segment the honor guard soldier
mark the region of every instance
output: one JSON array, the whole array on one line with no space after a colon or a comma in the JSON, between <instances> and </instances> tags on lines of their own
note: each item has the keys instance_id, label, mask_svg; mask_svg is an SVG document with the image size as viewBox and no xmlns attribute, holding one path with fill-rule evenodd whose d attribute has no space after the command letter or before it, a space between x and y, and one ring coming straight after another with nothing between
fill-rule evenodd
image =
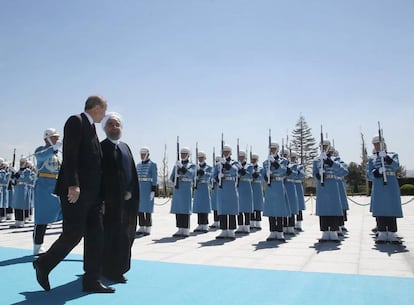
<instances>
[{"instance_id":1,"label":"honor guard soldier","mask_svg":"<svg viewBox=\"0 0 414 305\"><path fill-rule=\"evenodd\" d=\"M237 187L238 169L236 165L236 161L231 158L232 152L232 148L228 145L223 145L222 152L223 156L220 161L220 163L214 176L218 184L218 200L217 204L221 233L215 238L220 239L235 239L236 217L239 213L239 197Z\"/></svg>"},{"instance_id":2,"label":"honor guard soldier","mask_svg":"<svg viewBox=\"0 0 414 305\"><path fill-rule=\"evenodd\" d=\"M59 198L53 195L53 194L61 163L58 156L58 151L63 144L59 141L59 133L53 128L49 128L44 131L43 139L45 140L45 145L38 147L34 153L38 170L34 193L34 208L35 216L34 214L33 247L33 255L38 255L43 253L46 251L42 247L46 230L48 224L62 220L62 213Z\"/></svg>"},{"instance_id":3,"label":"honor guard soldier","mask_svg":"<svg viewBox=\"0 0 414 305\"><path fill-rule=\"evenodd\" d=\"M287 166L287 160L278 155L279 145L273 141L270 145L270 153L267 160L263 162L264 181L266 184L263 215L269 217L270 234L266 241L280 241L284 242L285 240L283 232L283 218L291 215L291 211L287 199L284 181L286 176Z\"/></svg>"},{"instance_id":4,"label":"honor guard soldier","mask_svg":"<svg viewBox=\"0 0 414 305\"><path fill-rule=\"evenodd\" d=\"M372 181L371 200L371 209L372 215L376 218L377 226L377 236L376 243L382 243L389 242L398 244L402 243L397 235L397 218L403 218L400 194L400 190L396 175L396 172L399 166L399 158L397 153L393 152L387 152L385 146L385 142L382 136L374 136L372 140L374 147L374 154L368 159L367 174L368 179Z\"/></svg>"},{"instance_id":5,"label":"honor guard soldier","mask_svg":"<svg viewBox=\"0 0 414 305\"><path fill-rule=\"evenodd\" d=\"M137 164L137 169L140 193L139 207L138 212L139 225L140 227L137 232L137 235L143 235L145 236L150 234L152 226L152 214L154 210L154 201L155 193L157 189L158 180L158 175L157 164L150 159L150 152L148 147L142 147L140 151L141 162Z\"/></svg>"},{"instance_id":6,"label":"honor guard soldier","mask_svg":"<svg viewBox=\"0 0 414 305\"><path fill-rule=\"evenodd\" d=\"M195 213L197 213L198 225L193 232L200 232L204 233L208 232L208 216L211 211L210 187L213 168L206 164L206 156L205 152L201 151L197 155L198 161L196 172L196 179L194 188L193 211Z\"/></svg>"},{"instance_id":7,"label":"honor guard soldier","mask_svg":"<svg viewBox=\"0 0 414 305\"><path fill-rule=\"evenodd\" d=\"M25 221L25 216L28 216L28 212L30 208L30 202L31 198L30 185L32 185L35 179L35 174L28 166L26 157L22 157L20 160L20 170L16 172L12 175L16 178L16 183L14 189L14 194L12 203L15 213L15 224L11 225L12 228L20 228L24 227Z\"/></svg>"},{"instance_id":8,"label":"honor guard soldier","mask_svg":"<svg viewBox=\"0 0 414 305\"><path fill-rule=\"evenodd\" d=\"M218 194L218 183L216 179L214 179L214 173L217 173L221 163L220 164L221 157L216 155L215 159L215 163L211 179L211 189L212 187L211 196L211 204L213 212L213 224L209 227L214 228L218 228L220 227L219 220L218 211L217 213L218 206L217 202Z\"/></svg>"},{"instance_id":9,"label":"honor guard soldier","mask_svg":"<svg viewBox=\"0 0 414 305\"><path fill-rule=\"evenodd\" d=\"M343 235L347 230L345 226L345 221L347 221L347 211L349 210L349 206L347 197L346 186L345 180L343 176L337 176L336 178L337 180L338 188L340 196L342 208L343 208L343 218L340 224L338 234ZM341 159L337 150L332 146L330 150L331 153L333 157L333 160L339 162L343 167L347 169L348 165L343 161Z\"/></svg>"},{"instance_id":10,"label":"honor guard soldier","mask_svg":"<svg viewBox=\"0 0 414 305\"><path fill-rule=\"evenodd\" d=\"M11 174L8 168L8 163L2 158L0 158L0 222L5 222L7 217L6 216L6 211L9 206L9 196L8 187L10 179Z\"/></svg>"},{"instance_id":11,"label":"honor guard soldier","mask_svg":"<svg viewBox=\"0 0 414 305\"><path fill-rule=\"evenodd\" d=\"M285 219L284 228L284 234L295 235L295 216L299 211L299 206L296 189L296 180L295 180L297 173L297 164L293 163L289 161L290 157L290 154L288 150L283 151L283 156L287 161L288 159L287 166L285 184L286 192L289 206L291 211L291 215Z\"/></svg>"},{"instance_id":12,"label":"honor guard soldier","mask_svg":"<svg viewBox=\"0 0 414 305\"><path fill-rule=\"evenodd\" d=\"M170 180L176 182L173 193L171 208L170 212L176 215L176 226L179 230L172 236L177 237L189 237L190 217L192 210L192 193L195 171L195 165L189 162L189 158L191 152L189 148L185 147L180 150L180 160L177 161L170 176Z\"/></svg>"},{"instance_id":13,"label":"honor guard soldier","mask_svg":"<svg viewBox=\"0 0 414 305\"><path fill-rule=\"evenodd\" d=\"M293 151L290 156L291 161L290 162L294 164L296 164L296 173L294 177L291 178L293 178L295 182L295 186L298 202L299 211L296 215L295 228L295 230L300 232L303 231L302 226L303 216L303 212L306 208L305 204L303 187L302 182L305 177L304 169L303 165L297 163L297 154Z\"/></svg>"},{"instance_id":14,"label":"honor guard soldier","mask_svg":"<svg viewBox=\"0 0 414 305\"><path fill-rule=\"evenodd\" d=\"M330 141L328 140L323 140L321 147L321 152L319 157L313 161L313 177L317 180L316 199L316 215L318 215L320 220L320 229L322 232L322 236L319 241L339 241L338 235L339 227L343 218L343 210L337 183L336 181L338 176L341 177L346 176L349 171L338 162L333 160L334 157L329 153Z\"/></svg>"},{"instance_id":15,"label":"honor guard soldier","mask_svg":"<svg viewBox=\"0 0 414 305\"><path fill-rule=\"evenodd\" d=\"M253 205L253 212L251 216L250 228L252 229L261 230L261 225L263 206L263 191L262 187L263 175L263 169L258 162L260 157L256 154L251 154L251 164L253 168L252 177L252 183Z\"/></svg>"},{"instance_id":16,"label":"honor guard soldier","mask_svg":"<svg viewBox=\"0 0 414 305\"><path fill-rule=\"evenodd\" d=\"M239 205L239 213L237 218L238 222L238 228L235 233L242 234L250 234L250 218L253 211L253 205L252 180L253 166L247 163L246 152L244 151L239 151L238 157L238 161L236 164L238 168L238 183Z\"/></svg>"}]
</instances>

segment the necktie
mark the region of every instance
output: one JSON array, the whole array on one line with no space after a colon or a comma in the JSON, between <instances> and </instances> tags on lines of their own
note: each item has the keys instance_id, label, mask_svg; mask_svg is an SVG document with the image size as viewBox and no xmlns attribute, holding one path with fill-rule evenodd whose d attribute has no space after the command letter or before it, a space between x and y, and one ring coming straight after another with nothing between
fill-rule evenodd
<instances>
[{"instance_id":1,"label":"necktie","mask_svg":"<svg viewBox=\"0 0 414 305\"><path fill-rule=\"evenodd\" d=\"M93 122L92 126L96 139L97 137L96 128L94 123Z\"/></svg>"}]
</instances>

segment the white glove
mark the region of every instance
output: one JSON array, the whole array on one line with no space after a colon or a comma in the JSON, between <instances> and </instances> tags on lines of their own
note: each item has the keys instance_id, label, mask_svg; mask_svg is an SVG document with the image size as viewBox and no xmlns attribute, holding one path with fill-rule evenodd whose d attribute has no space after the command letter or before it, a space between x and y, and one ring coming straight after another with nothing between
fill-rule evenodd
<instances>
[{"instance_id":1,"label":"white glove","mask_svg":"<svg viewBox=\"0 0 414 305\"><path fill-rule=\"evenodd\" d=\"M57 141L53 146L53 150L55 151L59 150L62 146L64 144L60 141Z\"/></svg>"},{"instance_id":2,"label":"white glove","mask_svg":"<svg viewBox=\"0 0 414 305\"><path fill-rule=\"evenodd\" d=\"M379 156L383 158L387 156L387 153L383 150L379 152Z\"/></svg>"},{"instance_id":3,"label":"white glove","mask_svg":"<svg viewBox=\"0 0 414 305\"><path fill-rule=\"evenodd\" d=\"M275 159L273 155L269 155L268 157L268 161L273 162L275 162Z\"/></svg>"},{"instance_id":4,"label":"white glove","mask_svg":"<svg viewBox=\"0 0 414 305\"><path fill-rule=\"evenodd\" d=\"M324 170L321 168L320 167L319 172L320 176L323 177Z\"/></svg>"},{"instance_id":5,"label":"white glove","mask_svg":"<svg viewBox=\"0 0 414 305\"><path fill-rule=\"evenodd\" d=\"M224 164L228 161L226 159L222 157L220 160L221 165L222 164Z\"/></svg>"},{"instance_id":6,"label":"white glove","mask_svg":"<svg viewBox=\"0 0 414 305\"><path fill-rule=\"evenodd\" d=\"M151 202L154 198L155 194L156 193L152 191L151 193L150 191L150 200Z\"/></svg>"},{"instance_id":7,"label":"white glove","mask_svg":"<svg viewBox=\"0 0 414 305\"><path fill-rule=\"evenodd\" d=\"M180 160L176 161L176 165L175 163L176 167L181 168L183 166Z\"/></svg>"},{"instance_id":8,"label":"white glove","mask_svg":"<svg viewBox=\"0 0 414 305\"><path fill-rule=\"evenodd\" d=\"M384 167L380 167L378 170L379 173L382 174L385 172L385 168Z\"/></svg>"},{"instance_id":9,"label":"white glove","mask_svg":"<svg viewBox=\"0 0 414 305\"><path fill-rule=\"evenodd\" d=\"M321 159L326 160L327 159L327 155L325 151L322 151L319 158L323 158Z\"/></svg>"},{"instance_id":10,"label":"white glove","mask_svg":"<svg viewBox=\"0 0 414 305\"><path fill-rule=\"evenodd\" d=\"M132 198L132 196L131 192L127 192L129 191L125 192L124 196L124 200L128 200Z\"/></svg>"},{"instance_id":11,"label":"white glove","mask_svg":"<svg viewBox=\"0 0 414 305\"><path fill-rule=\"evenodd\" d=\"M218 175L219 179L221 179L225 176L224 175L223 173L219 173Z\"/></svg>"}]
</instances>

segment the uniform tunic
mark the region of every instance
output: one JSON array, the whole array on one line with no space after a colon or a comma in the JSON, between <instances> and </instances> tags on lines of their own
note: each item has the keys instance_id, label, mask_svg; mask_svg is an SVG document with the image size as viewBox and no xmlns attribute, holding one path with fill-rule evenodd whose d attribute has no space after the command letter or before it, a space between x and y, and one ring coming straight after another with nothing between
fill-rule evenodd
<instances>
[{"instance_id":1,"label":"uniform tunic","mask_svg":"<svg viewBox=\"0 0 414 305\"><path fill-rule=\"evenodd\" d=\"M36 181L34 192L34 220L35 224L47 224L62 220L61 205L58 197L53 195L56 182L60 167L60 162L57 155L54 151L52 146L47 147L43 146L36 149L35 154L38 171L38 177Z\"/></svg>"},{"instance_id":2,"label":"uniform tunic","mask_svg":"<svg viewBox=\"0 0 414 305\"><path fill-rule=\"evenodd\" d=\"M385 186L382 173L379 177L375 177L373 171L381 167L381 158L376 154L370 157L368 161L367 174L368 179L372 181L371 202L371 210L374 217L394 217L399 218L403 217L400 194L400 190L396 175L396 171L399 166L399 159L397 153L387 153L392 163L384 162L387 178L387 184Z\"/></svg>"},{"instance_id":3,"label":"uniform tunic","mask_svg":"<svg viewBox=\"0 0 414 305\"><path fill-rule=\"evenodd\" d=\"M150 196L152 190L153 192L157 185L157 179L158 175L157 164L151 160L147 160L137 164L137 169L139 189L140 190L139 207L138 212L145 213L153 213L154 207L154 197L152 200Z\"/></svg>"},{"instance_id":4,"label":"uniform tunic","mask_svg":"<svg viewBox=\"0 0 414 305\"><path fill-rule=\"evenodd\" d=\"M193 210L194 213L210 213L211 211L210 185L213 172L213 168L205 163L199 167L204 171L203 175L197 177L197 187L194 191Z\"/></svg>"},{"instance_id":5,"label":"uniform tunic","mask_svg":"<svg viewBox=\"0 0 414 305\"><path fill-rule=\"evenodd\" d=\"M178 174L177 176L178 188L173 188L173 196L171 206L170 213L177 214L192 214L192 188L194 179L195 171L195 165L191 163L187 162L183 162L183 166L188 170L183 174ZM176 171L176 165L175 165L169 179L174 182Z\"/></svg>"},{"instance_id":6,"label":"uniform tunic","mask_svg":"<svg viewBox=\"0 0 414 305\"><path fill-rule=\"evenodd\" d=\"M218 181L218 175L221 168L223 176L221 182L221 187L217 186L218 187L217 208L218 215L239 215L239 196L237 186L238 169L236 165L236 161L232 160L227 161L232 167L228 170L220 165L217 168L217 172L214 174Z\"/></svg>"},{"instance_id":7,"label":"uniform tunic","mask_svg":"<svg viewBox=\"0 0 414 305\"><path fill-rule=\"evenodd\" d=\"M304 198L304 194L302 182L305 176L304 171L303 165L297 165L297 173L295 179L295 185L298 201L299 210L302 211L306 209Z\"/></svg>"},{"instance_id":8,"label":"uniform tunic","mask_svg":"<svg viewBox=\"0 0 414 305\"><path fill-rule=\"evenodd\" d=\"M264 161L263 164L264 181L266 184L264 200L264 206L263 215L270 217L286 217L292 215L289 205L287 201L285 185L284 184L284 180L286 176L287 164L287 159L278 157L278 161L280 166L276 169L268 160ZM269 165L270 169L271 184L268 186L267 176Z\"/></svg>"},{"instance_id":9,"label":"uniform tunic","mask_svg":"<svg viewBox=\"0 0 414 305\"><path fill-rule=\"evenodd\" d=\"M253 167L252 180L253 203L253 209L257 211L262 211L264 203L263 202L263 191L262 187L263 173L263 168L258 166L259 165L254 165Z\"/></svg>"},{"instance_id":10,"label":"uniform tunic","mask_svg":"<svg viewBox=\"0 0 414 305\"><path fill-rule=\"evenodd\" d=\"M13 208L16 209L26 210L30 208L31 200L31 192L30 188L33 183L35 179L35 173L28 168L24 168L19 170L17 174L18 174L18 179L16 176L16 184L14 188L14 193L12 205Z\"/></svg>"},{"instance_id":11,"label":"uniform tunic","mask_svg":"<svg viewBox=\"0 0 414 305\"><path fill-rule=\"evenodd\" d=\"M317 175L319 174L321 160L318 158L313 161L313 175L316 180L317 178L316 203L316 215L321 216L343 216L343 207L341 201L337 180L337 176L340 177L347 175L348 171L345 167L342 166L340 162L334 161L332 166L329 166L326 164L323 165L324 171L324 186L321 186L321 182Z\"/></svg>"},{"instance_id":12,"label":"uniform tunic","mask_svg":"<svg viewBox=\"0 0 414 305\"><path fill-rule=\"evenodd\" d=\"M0 172L0 208L8 208L9 206L9 195L8 186L11 174L10 172L5 170L6 169L1 169Z\"/></svg>"},{"instance_id":13,"label":"uniform tunic","mask_svg":"<svg viewBox=\"0 0 414 305\"><path fill-rule=\"evenodd\" d=\"M297 214L299 211L299 206L297 193L295 183L296 185L297 168L297 164L293 163L289 163L288 166L289 167L291 171L290 175L287 176L285 180L285 185L288 201L290 208L292 214Z\"/></svg>"},{"instance_id":14,"label":"uniform tunic","mask_svg":"<svg viewBox=\"0 0 414 305\"><path fill-rule=\"evenodd\" d=\"M253 205L252 180L253 166L248 164L244 163L239 163L239 166L245 170L245 174L239 176L238 190L239 196L239 213L253 213Z\"/></svg>"}]
</instances>

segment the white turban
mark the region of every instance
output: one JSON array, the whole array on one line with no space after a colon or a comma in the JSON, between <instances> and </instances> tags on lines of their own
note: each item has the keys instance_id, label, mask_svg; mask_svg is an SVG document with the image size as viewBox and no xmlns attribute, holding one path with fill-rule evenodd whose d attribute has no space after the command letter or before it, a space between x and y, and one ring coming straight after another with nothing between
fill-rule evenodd
<instances>
[{"instance_id":1,"label":"white turban","mask_svg":"<svg viewBox=\"0 0 414 305\"><path fill-rule=\"evenodd\" d=\"M122 118L120 114L115 112L108 112L102 120L101 123L102 128L105 132L105 127L109 119L114 119L120 122L121 128L123 128Z\"/></svg>"}]
</instances>

